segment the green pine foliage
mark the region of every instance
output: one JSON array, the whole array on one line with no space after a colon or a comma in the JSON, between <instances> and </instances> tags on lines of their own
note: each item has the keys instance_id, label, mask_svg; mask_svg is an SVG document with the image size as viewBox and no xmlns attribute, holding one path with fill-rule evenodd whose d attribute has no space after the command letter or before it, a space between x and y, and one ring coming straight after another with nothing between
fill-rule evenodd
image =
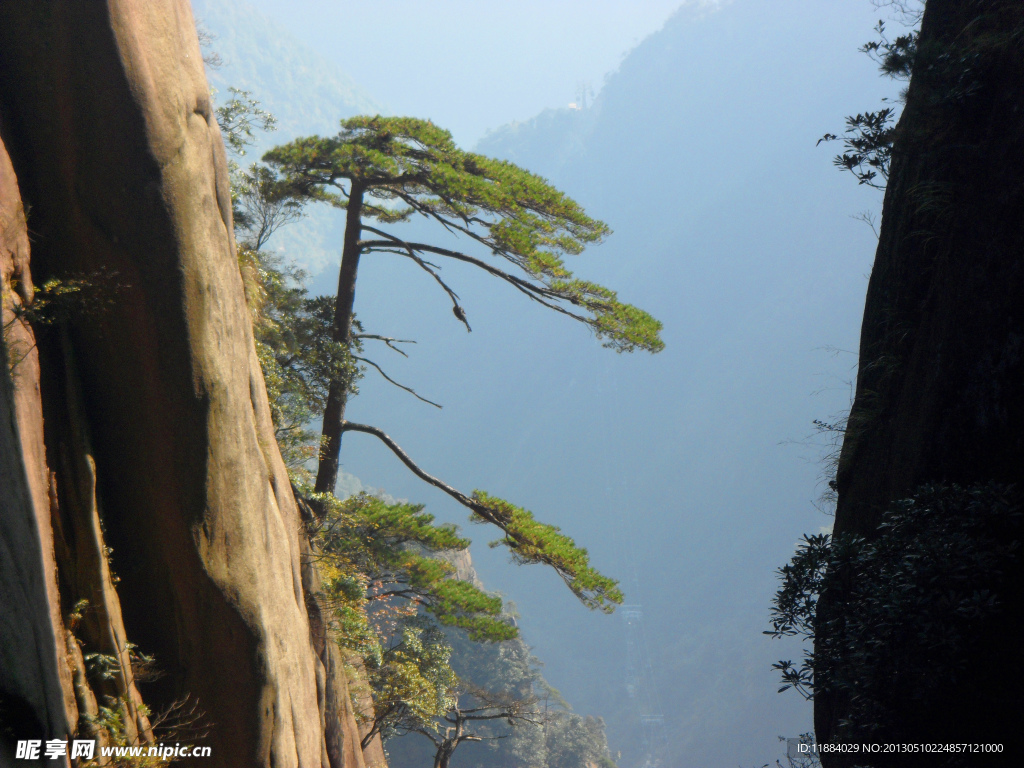
<instances>
[{"instance_id":1,"label":"green pine foliage","mask_svg":"<svg viewBox=\"0 0 1024 768\"><path fill-rule=\"evenodd\" d=\"M461 683L449 664L451 648L442 626L475 644L508 641L519 636L515 625L502 610L502 599L456 577L455 568L442 557L445 553L465 549L469 544L451 524L437 525L421 504L389 503L364 493L342 501L326 493L312 498L326 513L311 537L318 567L325 580L325 594L334 614L333 626L339 643L363 657L373 701L373 713L362 713L369 727L364 737L364 747L375 734L384 739L414 731L436 731L438 719L457 705Z\"/></svg>"},{"instance_id":2,"label":"green pine foliage","mask_svg":"<svg viewBox=\"0 0 1024 768\"><path fill-rule=\"evenodd\" d=\"M510 550L513 560L520 564L544 563L555 569L575 595L588 607L610 612L624 600L615 580L603 575L590 565L587 550L577 546L571 538L561 533L558 527L537 521L529 511L477 489L472 498L477 505L471 519L475 522L487 522L495 524L506 533L503 538L491 543L491 547L504 546Z\"/></svg>"},{"instance_id":3,"label":"green pine foliage","mask_svg":"<svg viewBox=\"0 0 1024 768\"><path fill-rule=\"evenodd\" d=\"M613 291L572 275L562 258L580 254L587 245L598 243L611 232L605 224L587 216L580 206L541 178L510 163L460 150L449 133L426 120L375 116L345 119L337 136L301 138L268 152L263 159L281 174L281 195L302 200L322 201L344 210L355 196L360 201L362 252L393 252L418 260L425 254L469 262L506 281L542 304L584 322L610 347L620 351L661 351L660 323L644 311L620 302ZM481 246L480 250L517 268L517 272L507 273L489 261L428 244L411 243L368 223L393 224L409 220L415 213L435 221L450 232L460 233Z\"/></svg>"},{"instance_id":4,"label":"green pine foliage","mask_svg":"<svg viewBox=\"0 0 1024 768\"><path fill-rule=\"evenodd\" d=\"M434 516L423 511L423 506L403 503L389 504L373 496L361 494L344 501L325 495L318 498L328 512L314 537L320 560L329 566L334 575L328 593L351 595L354 583L365 583L364 599L373 611L373 604L389 603L420 607L441 624L462 629L474 641L500 641L515 637L518 631L502 612L502 600L498 596L485 593L470 582L455 578L455 567L439 556L446 552L466 549L470 542L459 536L453 524L434 524Z\"/></svg>"}]
</instances>

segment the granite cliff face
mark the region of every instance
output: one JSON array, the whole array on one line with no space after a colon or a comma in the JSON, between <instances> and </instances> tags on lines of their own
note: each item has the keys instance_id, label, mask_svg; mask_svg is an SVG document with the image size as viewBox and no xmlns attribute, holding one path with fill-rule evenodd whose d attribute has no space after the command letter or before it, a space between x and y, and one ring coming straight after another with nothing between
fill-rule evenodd
<instances>
[{"instance_id":1,"label":"granite cliff face","mask_svg":"<svg viewBox=\"0 0 1024 768\"><path fill-rule=\"evenodd\" d=\"M0 765L11 761L11 739L59 738L86 733L99 696L120 701L125 739L152 741L148 716L186 699L200 713L213 757L196 761L208 766L364 766L344 672L316 607L317 574L303 560L302 522L276 443L235 255L223 143L213 113L191 11L187 0L119 0L75 2L0 3L0 245L5 363L0 374L0 588ZM128 643L154 658L164 677L138 686ZM86 677L82 651L106 656L114 670L102 686ZM31 277L47 282L48 290L35 294Z\"/></svg>"},{"instance_id":2,"label":"granite cliff face","mask_svg":"<svg viewBox=\"0 0 1024 768\"><path fill-rule=\"evenodd\" d=\"M42 428L38 356L31 327L14 315L32 296L28 233L17 181L7 151L0 143L0 279L2 287L2 321L4 343L0 347L3 366L0 377L0 498L3 523L0 527L0 602L3 606L3 618L0 622L0 723L4 724L0 737L16 734L64 733L77 716L68 666L61 663L61 619L58 607Z\"/></svg>"},{"instance_id":3,"label":"granite cliff face","mask_svg":"<svg viewBox=\"0 0 1024 768\"><path fill-rule=\"evenodd\" d=\"M1024 76L1024 50L1019 42L1024 25L1024 7L1008 0L929 0L922 23L917 60L896 137L877 254L870 280L862 329L856 397L843 443L837 478L836 534L877 538L881 516L892 503L928 484L970 486L991 483L1021 487L1024 458L1024 303L1024 227L1024 125L1019 84ZM1010 755L1019 744L1021 705L1018 631L968 640L962 660L971 680L949 680L941 695L896 712L885 724L902 742L997 737ZM815 696L815 727L818 740L857 738L844 724L851 707L850 696L839 691ZM857 585L835 584L821 599L819 619L858 610L851 600ZM1019 589L997 595L1004 627L1019 627L1024 606ZM895 763L873 762L869 764L946 765L933 755L903 756ZM858 763L863 759L835 754L822 757L828 767ZM971 544L961 540L949 545L960 550ZM887 642L883 627L878 628L877 640Z\"/></svg>"}]
</instances>

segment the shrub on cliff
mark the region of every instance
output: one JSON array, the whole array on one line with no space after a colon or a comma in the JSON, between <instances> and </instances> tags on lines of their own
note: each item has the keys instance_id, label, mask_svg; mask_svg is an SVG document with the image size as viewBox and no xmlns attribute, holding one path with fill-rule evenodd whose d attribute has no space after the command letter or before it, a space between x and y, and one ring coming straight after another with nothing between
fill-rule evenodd
<instances>
[{"instance_id":1,"label":"shrub on cliff","mask_svg":"<svg viewBox=\"0 0 1024 768\"><path fill-rule=\"evenodd\" d=\"M1024 696L1018 691L993 698L992 692L1004 690L997 679L1019 675L1022 663L1018 654L1006 655L1005 640L1020 631L1020 594L1023 582L1021 551L1024 515L1018 492L1011 486L993 483L970 486L926 486L888 508L873 540L857 537L806 536L790 563L778 570L782 584L773 602L771 637L798 636L814 642L799 665L783 660L774 666L782 672L783 690L793 686L809 698L817 692L844 692L851 703L845 731L877 741L896 739L921 731L973 734L976 742L986 730L986 713L1022 711ZM933 722L936 714L927 704L940 697L973 703L977 722ZM917 722L914 712L933 721Z\"/></svg>"}]
</instances>

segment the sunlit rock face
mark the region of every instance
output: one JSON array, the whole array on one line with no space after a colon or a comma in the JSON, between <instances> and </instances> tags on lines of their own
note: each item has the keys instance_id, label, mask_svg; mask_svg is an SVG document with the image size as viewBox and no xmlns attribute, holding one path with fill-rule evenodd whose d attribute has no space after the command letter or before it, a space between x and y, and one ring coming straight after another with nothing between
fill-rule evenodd
<instances>
[{"instance_id":1,"label":"sunlit rock face","mask_svg":"<svg viewBox=\"0 0 1024 768\"><path fill-rule=\"evenodd\" d=\"M0 724L0 765L14 757L12 738L41 738L45 735L66 735L77 718L68 665L63 661L61 620L58 608L56 572L50 523L39 380L39 359L31 326L18 318L21 310L33 295L28 231L18 183L7 150L0 139L0 323L4 333L0 349L0 566L0 603L3 614L0 624Z\"/></svg>"},{"instance_id":2,"label":"sunlit rock face","mask_svg":"<svg viewBox=\"0 0 1024 768\"><path fill-rule=\"evenodd\" d=\"M148 707L155 712L186 697L200 710L212 753L203 766L363 767L351 708L340 724L325 710L325 687L349 701L342 665L325 671L311 627L302 577L300 519L274 435L234 251L226 164L189 5L185 0L114 0L88 3L46 2L0 4L0 131L13 163L0 151L0 268L4 282L5 329L16 305L31 300L27 232L33 233L32 270L38 279L79 280L89 295L89 307L33 343L29 324L16 322L8 349L30 348L13 373L8 359L0 388L0 600L0 682L5 704L45 737L67 737L78 717L64 632L71 626L69 600L90 589L114 625L108 640L118 647L129 641L154 658L164 677L141 688ZM93 553L112 547L112 576L102 555L86 571L70 530L59 531L55 566L54 533L69 506L86 511L95 522ZM135 702L134 683L124 695Z\"/></svg>"}]
</instances>

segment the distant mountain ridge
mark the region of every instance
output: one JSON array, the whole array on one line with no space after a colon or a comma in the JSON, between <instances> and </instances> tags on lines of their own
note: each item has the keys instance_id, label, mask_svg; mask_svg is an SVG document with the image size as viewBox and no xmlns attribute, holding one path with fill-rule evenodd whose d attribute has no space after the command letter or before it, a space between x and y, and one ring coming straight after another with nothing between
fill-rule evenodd
<instances>
[{"instance_id":1,"label":"distant mountain ridge","mask_svg":"<svg viewBox=\"0 0 1024 768\"><path fill-rule=\"evenodd\" d=\"M596 104L588 108L578 109L571 108L547 109L532 119L510 123L488 132L477 144L476 151L484 155L500 157L527 168L544 168L547 173L553 173L572 158L585 151L588 137L593 128L599 106Z\"/></svg>"},{"instance_id":2,"label":"distant mountain ridge","mask_svg":"<svg viewBox=\"0 0 1024 768\"><path fill-rule=\"evenodd\" d=\"M230 98L229 87L245 90L277 119L277 131L256 136L256 143L239 162L246 164L258 161L266 150L300 136L335 134L341 119L361 114L375 114L388 111L359 88L345 72L276 25L246 0L193 0L193 6L198 26L211 37L207 48L221 60L220 65L207 67L208 80L217 93L214 101L220 105ZM312 206L301 225L287 227L273 237L269 246L313 275L334 270L341 237L341 219L324 206Z\"/></svg>"},{"instance_id":3,"label":"distant mountain ridge","mask_svg":"<svg viewBox=\"0 0 1024 768\"><path fill-rule=\"evenodd\" d=\"M854 186L843 187L813 142L859 103L850 69L823 42L856 29L856 7L822 25L819 0L743 0L718 4L688 3L627 54L588 108L551 110L489 132L475 147L482 154L508 160L549 179L615 231L605 244L586 253L588 275L642 305L665 323L667 350L650 364L632 360L634 372L622 377L612 427L619 443L589 454L592 462L624 477L618 487L600 482L592 506L679 509L678 517L646 512L625 530L595 529L588 545L597 553L627 550L619 542L634 537L641 590L629 602L641 603L655 674L654 699L664 710L640 711L624 689L626 639L612 626L594 628L585 655L566 639L568 622L531 620L538 654L548 663L553 685L607 719L609 741L624 753L621 765L635 768L659 757L664 765L747 765L772 753L771 730L792 736L809 728L804 702L776 695L768 669L777 650L760 640L758 593L768 593L771 568L756 563L770 547L786 547L767 519L787 520L799 510L800 469L770 445L798 426L805 395L818 372L804 351L841 339L857 324L860 283L850 266L870 257L874 244L860 232L848 233L844 214L858 209ZM726 574L708 553L746 551L745 564ZM644 443L636 462L627 455L631 429L665 437ZM658 738L644 733L642 716L665 724ZM590 399L590 414L608 407L603 391ZM689 410L697 402L716 414L711 422ZM720 583L744 583L715 603ZM738 371L762 371L761 381L739 381ZM579 376L612 377L597 365ZM778 40L800 40L807 45L779 49ZM735 476L752 477L765 466L760 480L736 483ZM753 525L744 510L766 511ZM635 567L623 553L619 575ZM523 612L533 611L545 595L538 595ZM832 306L819 302L825 285Z\"/></svg>"},{"instance_id":4,"label":"distant mountain ridge","mask_svg":"<svg viewBox=\"0 0 1024 768\"><path fill-rule=\"evenodd\" d=\"M244 0L194 0L193 5L197 23L212 36L211 47L223 61L218 68L208 68L208 78L223 100L229 86L249 91L278 119L278 130L272 137L274 144L300 135L334 132L339 119L359 114L382 112L383 107L358 87L346 73L290 35Z\"/></svg>"},{"instance_id":5,"label":"distant mountain ridge","mask_svg":"<svg viewBox=\"0 0 1024 768\"><path fill-rule=\"evenodd\" d=\"M829 152L813 143L852 109L875 103L874 74L855 51L873 24L870 3L828 4L820 0L738 0L713 11L691 3L628 54L589 109L548 109L533 119L500 127L478 142L477 151L512 161L549 179L615 230L615 235L580 259L580 274L609 285L665 322L668 347L661 356L622 364L567 345L513 300L497 299L490 311L514 318L516 332L500 345L466 347L487 332L475 325L468 341L435 333L432 316L386 301L388 328L415 327L436 362L458 405L445 412L447 432L520 436L482 452L470 441L427 443L432 458L565 509L558 523L586 538L595 558L619 574L628 572L622 542L630 535L637 545L641 603L657 671L672 765L759 765L777 748L775 737L807 731L810 708L793 698L777 697L771 664L782 652L762 637L776 566L792 553L793 530L821 523L806 500L817 470L794 459L778 443L844 403L844 390L813 401L805 393L820 386L823 363L807 350L853 348L863 302L862 278L875 245L869 231L847 217L864 206L859 190L829 168ZM576 615L540 580L518 573L507 593L523 605L524 625L555 686L605 719L624 768L643 764L642 729L625 689L623 623ZM335 132L337 117L323 111L334 102L355 113L377 108L306 81L339 70L310 58L279 56L260 42L260 24L242 0L196 0L197 9L226 64L210 76L223 92L228 84L248 89L282 120L272 144L299 134ZM327 211L285 231L276 244L312 271L338 262L341 216ZM359 407L374 406L413 440L435 424L366 387ZM349 471L418 500L384 463L370 471L373 446L350 454ZM396 269L375 283L368 263L360 288L363 298L386 297L405 274ZM485 550L477 564L489 584L500 585L501 570ZM564 371L566 355L572 355L573 374L551 383L538 371ZM449 349L473 349L474 362L450 376L462 359ZM560 452L572 459L557 473L547 456ZM365 301L358 311L374 319L374 301ZM628 524L621 510L639 510ZM436 372L423 365L421 382ZM513 370L506 360L529 360ZM539 434L547 445L533 452Z\"/></svg>"}]
</instances>

